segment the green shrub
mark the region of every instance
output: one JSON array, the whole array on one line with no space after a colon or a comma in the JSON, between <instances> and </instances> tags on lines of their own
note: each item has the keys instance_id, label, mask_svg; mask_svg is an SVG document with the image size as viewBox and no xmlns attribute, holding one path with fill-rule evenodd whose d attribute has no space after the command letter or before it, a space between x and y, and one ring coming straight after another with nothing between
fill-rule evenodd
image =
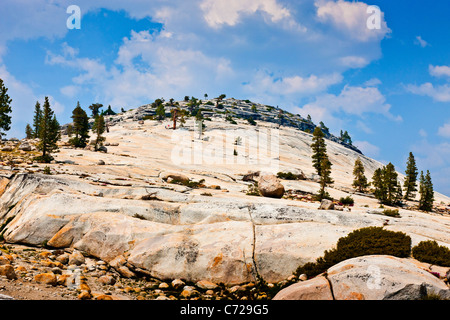
<instances>
[{"instance_id":1,"label":"green shrub","mask_svg":"<svg viewBox=\"0 0 450 320\"><path fill-rule=\"evenodd\" d=\"M398 257L409 257L411 252L411 238L404 233L385 230L381 227L367 227L365 228L357 229L346 236L339 239L336 248L331 250L326 250L323 257L318 258L315 263L307 263L296 270L296 275L305 274L310 278L326 271L327 269L340 262L355 257L367 255L390 255Z\"/></svg>"},{"instance_id":2,"label":"green shrub","mask_svg":"<svg viewBox=\"0 0 450 320\"><path fill-rule=\"evenodd\" d=\"M387 216L394 217L400 217L399 210L397 209L385 209L384 211L383 209L383 214Z\"/></svg>"},{"instance_id":3,"label":"green shrub","mask_svg":"<svg viewBox=\"0 0 450 320\"><path fill-rule=\"evenodd\" d=\"M344 205L354 205L354 199L349 196L345 197L341 197L339 201L339 202Z\"/></svg>"},{"instance_id":4,"label":"green shrub","mask_svg":"<svg viewBox=\"0 0 450 320\"><path fill-rule=\"evenodd\" d=\"M446 267L450 267L450 249L444 246L439 246L437 242L430 240L420 242L418 245L417 245L412 248L412 254L414 258L420 261L437 265Z\"/></svg>"},{"instance_id":5,"label":"green shrub","mask_svg":"<svg viewBox=\"0 0 450 320\"><path fill-rule=\"evenodd\" d=\"M278 178L286 180L300 180L302 176L300 175L293 174L292 172L288 172L286 173L282 172L278 172L277 175Z\"/></svg>"},{"instance_id":6,"label":"green shrub","mask_svg":"<svg viewBox=\"0 0 450 320\"><path fill-rule=\"evenodd\" d=\"M248 117L250 118L247 118L248 123L251 125L256 126L256 123L252 117Z\"/></svg>"}]
</instances>

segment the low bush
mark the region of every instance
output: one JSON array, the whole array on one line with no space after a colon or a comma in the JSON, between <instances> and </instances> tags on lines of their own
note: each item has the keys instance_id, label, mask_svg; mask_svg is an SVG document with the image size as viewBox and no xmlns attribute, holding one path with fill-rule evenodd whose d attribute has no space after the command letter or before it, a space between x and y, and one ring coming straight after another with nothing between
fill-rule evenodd
<instances>
[{"instance_id":1,"label":"low bush","mask_svg":"<svg viewBox=\"0 0 450 320\"><path fill-rule=\"evenodd\" d=\"M397 209L385 209L384 211L383 209L383 214L387 216L394 217L400 217L399 210Z\"/></svg>"},{"instance_id":2,"label":"low bush","mask_svg":"<svg viewBox=\"0 0 450 320\"><path fill-rule=\"evenodd\" d=\"M291 172L278 172L277 175L278 178L286 180L298 180L302 179L303 176L302 175L298 175Z\"/></svg>"},{"instance_id":3,"label":"low bush","mask_svg":"<svg viewBox=\"0 0 450 320\"><path fill-rule=\"evenodd\" d=\"M450 249L444 246L439 246L437 242L430 240L420 242L418 245L417 245L412 248L412 254L414 258L420 261L446 267L450 267Z\"/></svg>"},{"instance_id":4,"label":"low bush","mask_svg":"<svg viewBox=\"0 0 450 320\"><path fill-rule=\"evenodd\" d=\"M315 263L311 262L299 267L294 274L298 275L305 274L310 278L326 271L327 269L340 262L355 257L367 255L390 255L398 257L409 257L411 252L411 238L402 232L397 232L386 230L381 227L368 227L357 229L346 236L339 239L335 249L325 251L324 256L317 259Z\"/></svg>"},{"instance_id":5,"label":"low bush","mask_svg":"<svg viewBox=\"0 0 450 320\"><path fill-rule=\"evenodd\" d=\"M354 204L354 199L349 196L345 197L341 197L339 201L342 205L348 205L353 206Z\"/></svg>"}]
</instances>

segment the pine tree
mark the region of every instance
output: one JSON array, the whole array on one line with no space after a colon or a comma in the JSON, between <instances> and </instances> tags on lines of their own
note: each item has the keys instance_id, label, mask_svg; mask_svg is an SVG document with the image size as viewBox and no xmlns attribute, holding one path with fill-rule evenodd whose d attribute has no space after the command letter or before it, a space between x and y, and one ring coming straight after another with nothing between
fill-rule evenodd
<instances>
[{"instance_id":1,"label":"pine tree","mask_svg":"<svg viewBox=\"0 0 450 320\"><path fill-rule=\"evenodd\" d=\"M50 106L49 102L48 97L45 97L45 101L43 106L42 115L39 128L39 137L38 150L42 151L42 155L35 160L42 162L47 163L54 159L50 154L58 149L57 142L60 137L60 128L53 111Z\"/></svg>"},{"instance_id":2,"label":"pine tree","mask_svg":"<svg viewBox=\"0 0 450 320\"><path fill-rule=\"evenodd\" d=\"M361 192L365 192L367 187L368 187L368 182L366 177L364 174L365 170L362 162L360 158L358 157L355 162L353 173L354 177L353 186L357 191Z\"/></svg>"},{"instance_id":3,"label":"pine tree","mask_svg":"<svg viewBox=\"0 0 450 320\"><path fill-rule=\"evenodd\" d=\"M34 137L34 133L31 126L29 125L31 124L27 124L25 129L26 139L33 139Z\"/></svg>"},{"instance_id":4,"label":"pine tree","mask_svg":"<svg viewBox=\"0 0 450 320\"><path fill-rule=\"evenodd\" d=\"M328 158L329 157L326 157L322 159L321 166L321 176L319 184L320 184L320 188L317 196L317 200L321 201L323 199L331 199L330 195L326 191L326 187L334 182L331 177L331 167L332 165Z\"/></svg>"},{"instance_id":5,"label":"pine tree","mask_svg":"<svg viewBox=\"0 0 450 320\"><path fill-rule=\"evenodd\" d=\"M42 116L42 112L41 107L39 101L37 101L35 105L34 115L33 119L34 137L34 138L38 138L40 137L39 130Z\"/></svg>"},{"instance_id":6,"label":"pine tree","mask_svg":"<svg viewBox=\"0 0 450 320\"><path fill-rule=\"evenodd\" d=\"M372 185L374 188L374 194L375 198L379 200L382 203L384 203L386 198L386 194L384 182L384 178L383 180L384 175L385 167L381 168L376 169L372 178Z\"/></svg>"},{"instance_id":7,"label":"pine tree","mask_svg":"<svg viewBox=\"0 0 450 320\"><path fill-rule=\"evenodd\" d=\"M104 133L105 129L105 124L104 117L101 115L96 115L92 129L95 135L96 133L95 147L95 151L98 151L101 146L102 146L105 139L106 138L101 135Z\"/></svg>"},{"instance_id":8,"label":"pine tree","mask_svg":"<svg viewBox=\"0 0 450 320\"><path fill-rule=\"evenodd\" d=\"M420 177L420 185L419 189L420 195L419 205L419 209L427 212L432 211L433 207L434 195L433 185L431 179L430 173L427 169L427 173L424 177L422 170Z\"/></svg>"},{"instance_id":9,"label":"pine tree","mask_svg":"<svg viewBox=\"0 0 450 320\"><path fill-rule=\"evenodd\" d=\"M165 111L164 105L161 103L159 104L157 104L156 109L155 111L158 118L158 120L161 120L165 119L166 116Z\"/></svg>"},{"instance_id":10,"label":"pine tree","mask_svg":"<svg viewBox=\"0 0 450 320\"><path fill-rule=\"evenodd\" d=\"M100 108L104 107L103 106L103 105L99 103L96 103L89 106L89 110L90 108L92 112L92 117L94 118L98 115L100 114Z\"/></svg>"},{"instance_id":11,"label":"pine tree","mask_svg":"<svg viewBox=\"0 0 450 320\"><path fill-rule=\"evenodd\" d=\"M397 179L398 175L393 164L389 163L385 168L383 179L386 195L385 203L388 204L392 204L396 201L395 200L397 193L397 189L398 183Z\"/></svg>"},{"instance_id":12,"label":"pine tree","mask_svg":"<svg viewBox=\"0 0 450 320\"><path fill-rule=\"evenodd\" d=\"M313 153L312 158L313 166L316 170L317 174L322 177L322 163L323 159L327 158L326 149L326 145L323 131L318 127L316 127L313 134L313 139L312 137L313 142L311 146Z\"/></svg>"},{"instance_id":13,"label":"pine tree","mask_svg":"<svg viewBox=\"0 0 450 320\"><path fill-rule=\"evenodd\" d=\"M89 120L86 112L80 106L78 101L76 106L72 113L73 125L71 132L76 136L68 141L75 147L83 148L86 146L89 136L88 131L89 133Z\"/></svg>"},{"instance_id":14,"label":"pine tree","mask_svg":"<svg viewBox=\"0 0 450 320\"><path fill-rule=\"evenodd\" d=\"M414 192L417 191L417 177L418 173L414 156L413 155L410 151L409 156L407 162L407 167L405 172L406 176L404 184L405 195L404 196L405 199L408 200L415 197L415 196Z\"/></svg>"},{"instance_id":15,"label":"pine tree","mask_svg":"<svg viewBox=\"0 0 450 320\"><path fill-rule=\"evenodd\" d=\"M5 86L2 79L0 79L0 129L6 131L10 130L11 118L10 114L12 110L11 109L11 104L12 100L7 93L8 89ZM0 131L0 139L5 133Z\"/></svg>"}]
</instances>

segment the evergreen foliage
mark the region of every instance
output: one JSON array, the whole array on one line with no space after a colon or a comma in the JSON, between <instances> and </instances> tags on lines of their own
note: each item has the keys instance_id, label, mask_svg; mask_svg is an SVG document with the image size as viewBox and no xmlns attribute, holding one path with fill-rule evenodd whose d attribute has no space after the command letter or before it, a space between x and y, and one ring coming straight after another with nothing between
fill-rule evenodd
<instances>
[{"instance_id":1,"label":"evergreen foliage","mask_svg":"<svg viewBox=\"0 0 450 320\"><path fill-rule=\"evenodd\" d=\"M39 138L40 140L37 146L38 150L42 151L42 155L35 159L40 162L47 163L53 160L52 153L58 150L57 142L60 138L60 127L58 122L51 107L49 102L48 97L45 97L45 101L43 105L42 115L39 128Z\"/></svg>"},{"instance_id":2,"label":"evergreen foliage","mask_svg":"<svg viewBox=\"0 0 450 320\"><path fill-rule=\"evenodd\" d=\"M106 138L101 135L105 132L105 125L104 116L102 115L97 115L95 118L94 123L92 127L93 132L96 136L94 148L95 148L95 151L98 151L101 146L103 146L103 142Z\"/></svg>"},{"instance_id":3,"label":"evergreen foliage","mask_svg":"<svg viewBox=\"0 0 450 320\"><path fill-rule=\"evenodd\" d=\"M382 168L376 169L372 178L372 184L375 190L374 193L375 196L382 204L393 205L397 204L402 198L401 186L397 179L398 175L393 164L390 163Z\"/></svg>"},{"instance_id":4,"label":"evergreen foliage","mask_svg":"<svg viewBox=\"0 0 450 320\"><path fill-rule=\"evenodd\" d=\"M407 161L406 176L404 186L405 193L404 197L407 201L408 200L415 197L415 196L414 192L417 191L417 179L418 173L414 156L410 151L409 156Z\"/></svg>"},{"instance_id":5,"label":"evergreen foliage","mask_svg":"<svg viewBox=\"0 0 450 320\"><path fill-rule=\"evenodd\" d=\"M34 133L31 126L29 125L31 124L27 124L25 129L26 139L33 139L34 137Z\"/></svg>"},{"instance_id":6,"label":"evergreen foliage","mask_svg":"<svg viewBox=\"0 0 450 320\"><path fill-rule=\"evenodd\" d=\"M311 146L313 153L312 157L313 167L315 168L318 175L321 176L322 168L322 160L327 157L326 152L326 145L323 131L318 127L316 127L313 134L313 142Z\"/></svg>"},{"instance_id":7,"label":"evergreen foliage","mask_svg":"<svg viewBox=\"0 0 450 320\"><path fill-rule=\"evenodd\" d=\"M419 205L419 209L428 212L432 211L433 208L434 194L433 186L429 170L427 170L427 172L425 176L423 175L423 171L421 172L420 179L419 191L420 195Z\"/></svg>"},{"instance_id":8,"label":"evergreen foliage","mask_svg":"<svg viewBox=\"0 0 450 320\"><path fill-rule=\"evenodd\" d=\"M1 78L0 80L0 129L4 131L8 131L10 130L11 118L10 114L12 110L11 109L11 104L12 100L7 93L8 89L4 84L3 80ZM0 139L4 134L5 136L5 133L0 131Z\"/></svg>"},{"instance_id":9,"label":"evergreen foliage","mask_svg":"<svg viewBox=\"0 0 450 320\"><path fill-rule=\"evenodd\" d=\"M34 136L34 138L39 138L39 132L40 124L42 116L42 112L41 107L39 101L37 101L35 105L34 115L33 120L33 124L34 132L33 130Z\"/></svg>"},{"instance_id":10,"label":"evergreen foliage","mask_svg":"<svg viewBox=\"0 0 450 320\"><path fill-rule=\"evenodd\" d=\"M353 183L353 187L359 192L365 192L369 184L365 175L365 170L362 162L360 158L358 157L355 162L353 172L354 179Z\"/></svg>"},{"instance_id":11,"label":"evergreen foliage","mask_svg":"<svg viewBox=\"0 0 450 320\"><path fill-rule=\"evenodd\" d=\"M95 103L90 106L89 105L89 109L91 109L92 113L92 117L95 118L96 116L100 114L100 108L104 107L103 106L103 105L99 103Z\"/></svg>"},{"instance_id":12,"label":"evergreen foliage","mask_svg":"<svg viewBox=\"0 0 450 320\"><path fill-rule=\"evenodd\" d=\"M76 107L72 113L73 125L71 130L75 137L69 140L69 143L75 147L83 148L86 146L89 136L88 131L89 133L89 120L86 112L80 106L78 101Z\"/></svg>"}]
</instances>

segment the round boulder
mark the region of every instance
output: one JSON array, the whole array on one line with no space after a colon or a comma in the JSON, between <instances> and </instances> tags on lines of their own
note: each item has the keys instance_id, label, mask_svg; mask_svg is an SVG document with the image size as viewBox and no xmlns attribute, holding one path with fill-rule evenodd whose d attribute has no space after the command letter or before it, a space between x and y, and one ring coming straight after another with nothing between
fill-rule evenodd
<instances>
[{"instance_id":1,"label":"round boulder","mask_svg":"<svg viewBox=\"0 0 450 320\"><path fill-rule=\"evenodd\" d=\"M260 174L258 181L258 189L262 196L266 197L277 198L282 198L282 195L283 197L285 191L284 187L276 176L272 174Z\"/></svg>"}]
</instances>

